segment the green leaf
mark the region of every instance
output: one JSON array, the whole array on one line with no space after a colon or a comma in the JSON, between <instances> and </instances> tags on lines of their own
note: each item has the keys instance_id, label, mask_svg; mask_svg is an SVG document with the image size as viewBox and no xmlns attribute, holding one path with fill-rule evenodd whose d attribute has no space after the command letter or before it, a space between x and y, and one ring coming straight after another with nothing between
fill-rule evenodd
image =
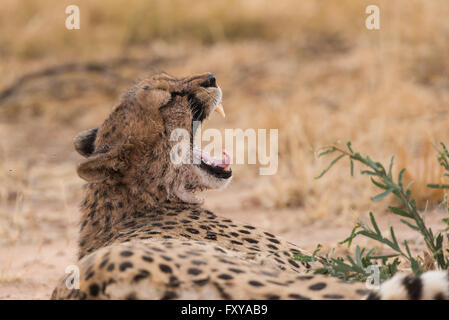
<instances>
[{"instance_id":1,"label":"green leaf","mask_svg":"<svg viewBox=\"0 0 449 320\"><path fill-rule=\"evenodd\" d=\"M377 195L377 196L371 198L371 199L373 202L377 202L381 200L387 196L394 190L391 189L390 189L386 190L386 191L382 193Z\"/></svg>"},{"instance_id":2,"label":"green leaf","mask_svg":"<svg viewBox=\"0 0 449 320\"><path fill-rule=\"evenodd\" d=\"M360 228L360 225L356 224L358 225L354 226L349 237L348 237L342 241L341 241L337 243L341 245L347 242L348 244L348 248L350 248L352 241L358 234L356 231Z\"/></svg>"},{"instance_id":3,"label":"green leaf","mask_svg":"<svg viewBox=\"0 0 449 320\"><path fill-rule=\"evenodd\" d=\"M399 252L400 250L399 245L396 238L393 227L390 227L390 232L393 242L395 250L396 248Z\"/></svg>"},{"instance_id":4,"label":"green leaf","mask_svg":"<svg viewBox=\"0 0 449 320\"><path fill-rule=\"evenodd\" d=\"M376 232L377 235L382 236L381 233L380 229L379 228L372 212L369 213L371 223Z\"/></svg>"},{"instance_id":5,"label":"green leaf","mask_svg":"<svg viewBox=\"0 0 449 320\"><path fill-rule=\"evenodd\" d=\"M330 148L324 151L319 153L318 155L318 159L319 158L328 154L330 154L336 151L336 148L334 147L330 147Z\"/></svg>"},{"instance_id":6,"label":"green leaf","mask_svg":"<svg viewBox=\"0 0 449 320\"><path fill-rule=\"evenodd\" d=\"M392 156L390 163L388 174L388 176L391 180L392 176L392 169L394 161L394 156Z\"/></svg>"},{"instance_id":7,"label":"green leaf","mask_svg":"<svg viewBox=\"0 0 449 320\"><path fill-rule=\"evenodd\" d=\"M414 230L418 231L420 230L419 227L416 226L410 223L409 222L402 219L400 219L401 222L409 227Z\"/></svg>"},{"instance_id":8,"label":"green leaf","mask_svg":"<svg viewBox=\"0 0 449 320\"><path fill-rule=\"evenodd\" d=\"M312 256L302 254L298 253L297 253L293 255L293 260L299 261L302 262L313 262L314 260Z\"/></svg>"},{"instance_id":9,"label":"green leaf","mask_svg":"<svg viewBox=\"0 0 449 320\"><path fill-rule=\"evenodd\" d=\"M350 159L350 173L353 178L354 175L354 163L352 159Z\"/></svg>"},{"instance_id":10,"label":"green leaf","mask_svg":"<svg viewBox=\"0 0 449 320\"><path fill-rule=\"evenodd\" d=\"M312 254L312 256L314 259L320 250L321 250L322 246L323 245L319 244L316 246L316 248Z\"/></svg>"},{"instance_id":11,"label":"green leaf","mask_svg":"<svg viewBox=\"0 0 449 320\"><path fill-rule=\"evenodd\" d=\"M363 231L359 231L359 235L360 234L369 238L379 241L379 242L383 242L383 238L380 236L372 232L365 230L361 230Z\"/></svg>"},{"instance_id":12,"label":"green leaf","mask_svg":"<svg viewBox=\"0 0 449 320\"><path fill-rule=\"evenodd\" d=\"M351 153L353 153L353 151L351 147L352 144L349 140L346 144L348 149L350 152Z\"/></svg>"},{"instance_id":13,"label":"green leaf","mask_svg":"<svg viewBox=\"0 0 449 320\"><path fill-rule=\"evenodd\" d=\"M399 184L401 191L403 187L402 181L403 177L404 172L405 174L405 169L401 169L398 175L398 186Z\"/></svg>"},{"instance_id":14,"label":"green leaf","mask_svg":"<svg viewBox=\"0 0 449 320\"><path fill-rule=\"evenodd\" d=\"M388 259L393 257L397 257L401 255L399 254L390 254L390 255L374 256L370 257L373 259L377 260L384 259Z\"/></svg>"},{"instance_id":15,"label":"green leaf","mask_svg":"<svg viewBox=\"0 0 449 320\"><path fill-rule=\"evenodd\" d=\"M411 215L407 212L399 208L391 206L389 206L388 209L392 212L396 214L407 218L411 218Z\"/></svg>"},{"instance_id":16,"label":"green leaf","mask_svg":"<svg viewBox=\"0 0 449 320\"><path fill-rule=\"evenodd\" d=\"M440 189L449 189L449 185L445 184L441 185L437 184L427 184L428 189L429 188Z\"/></svg>"},{"instance_id":17,"label":"green leaf","mask_svg":"<svg viewBox=\"0 0 449 320\"><path fill-rule=\"evenodd\" d=\"M411 258L410 261L412 269L413 272L415 276L418 276L422 274L422 270L417 260L413 258Z\"/></svg>"},{"instance_id":18,"label":"green leaf","mask_svg":"<svg viewBox=\"0 0 449 320\"><path fill-rule=\"evenodd\" d=\"M380 188L385 190L389 189L388 186L382 184L378 182L371 177L370 179L373 184Z\"/></svg>"},{"instance_id":19,"label":"green leaf","mask_svg":"<svg viewBox=\"0 0 449 320\"><path fill-rule=\"evenodd\" d=\"M361 173L362 174L374 176L378 176L379 175L375 172L367 170L362 170Z\"/></svg>"},{"instance_id":20,"label":"green leaf","mask_svg":"<svg viewBox=\"0 0 449 320\"><path fill-rule=\"evenodd\" d=\"M334 165L342 158L346 155L344 154L342 154L340 155L332 161L328 167L324 170L323 171L319 176L315 177L315 179L319 179L320 178L330 170L333 166Z\"/></svg>"},{"instance_id":21,"label":"green leaf","mask_svg":"<svg viewBox=\"0 0 449 320\"><path fill-rule=\"evenodd\" d=\"M363 252L362 251L358 245L356 247L356 251L355 256L357 265L361 267L363 266L362 261L362 257L361 257Z\"/></svg>"},{"instance_id":22,"label":"green leaf","mask_svg":"<svg viewBox=\"0 0 449 320\"><path fill-rule=\"evenodd\" d=\"M437 245L435 245L437 250L441 250L443 247L443 235L440 233L439 233L436 239L435 244Z\"/></svg>"},{"instance_id":23,"label":"green leaf","mask_svg":"<svg viewBox=\"0 0 449 320\"><path fill-rule=\"evenodd\" d=\"M405 239L404 241L404 245L409 258L412 258L411 252L409 246L408 247L408 243Z\"/></svg>"}]
</instances>

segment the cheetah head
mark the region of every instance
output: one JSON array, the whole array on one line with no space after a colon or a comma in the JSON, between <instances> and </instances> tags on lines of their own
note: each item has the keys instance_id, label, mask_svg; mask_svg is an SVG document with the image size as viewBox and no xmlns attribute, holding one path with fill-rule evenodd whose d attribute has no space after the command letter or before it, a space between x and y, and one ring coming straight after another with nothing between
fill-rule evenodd
<instances>
[{"instance_id":1,"label":"cheetah head","mask_svg":"<svg viewBox=\"0 0 449 320\"><path fill-rule=\"evenodd\" d=\"M214 110L225 116L221 103L222 92L213 75L209 73L180 78L174 78L164 73L152 76L139 82L127 91L100 127L81 132L74 140L75 149L87 159L79 165L77 172L81 178L91 183L99 183L116 186L124 186L127 191L145 198L144 201L155 202L170 200L179 200L190 203L199 203L203 200L194 194L198 190L222 188L226 186L232 178L229 155L223 150L224 159L217 159L197 148L193 144L196 129ZM175 137L181 133L185 134L180 136L183 140Z\"/></svg>"}]
</instances>

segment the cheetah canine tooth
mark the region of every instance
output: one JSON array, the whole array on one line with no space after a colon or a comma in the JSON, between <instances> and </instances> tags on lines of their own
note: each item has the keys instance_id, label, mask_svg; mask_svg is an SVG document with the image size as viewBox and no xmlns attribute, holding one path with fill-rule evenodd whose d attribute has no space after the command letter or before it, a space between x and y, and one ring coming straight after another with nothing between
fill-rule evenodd
<instances>
[{"instance_id":1,"label":"cheetah canine tooth","mask_svg":"<svg viewBox=\"0 0 449 320\"><path fill-rule=\"evenodd\" d=\"M226 117L223 106L220 102L220 105L219 103L215 109L216 113L217 112L224 118Z\"/></svg>"}]
</instances>

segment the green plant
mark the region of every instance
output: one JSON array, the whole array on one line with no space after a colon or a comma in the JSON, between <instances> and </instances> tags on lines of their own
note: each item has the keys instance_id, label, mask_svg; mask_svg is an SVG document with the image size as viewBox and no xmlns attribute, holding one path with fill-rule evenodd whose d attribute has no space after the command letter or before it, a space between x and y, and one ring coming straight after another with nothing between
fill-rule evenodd
<instances>
[{"instance_id":1,"label":"green plant","mask_svg":"<svg viewBox=\"0 0 449 320\"><path fill-rule=\"evenodd\" d=\"M394 162L393 156L387 170L380 162L374 161L368 156L363 156L359 153L353 151L350 141L346 145L347 150L340 148L336 144L322 148L318 155L320 157L334 153L339 154L331 162L327 168L321 172L317 179L323 177L337 162L345 157L349 159L351 176L354 176L354 162L359 162L368 169L361 171L361 174L370 176L371 182L383 191L371 199L376 202L392 194L399 200L399 206L389 206L388 209L391 213L400 217L400 221L408 227L420 234L423 238L433 263L440 269L449 269L449 251L444 249L443 243L445 234L448 241L449 218L443 219L448 228L436 233L431 228L426 226L424 216L419 213L415 201L412 197L409 185L404 187L402 179L405 169L400 170L396 180L393 176L392 170ZM385 280L396 273L401 262L400 257L409 262L414 274L418 275L425 271L428 265L423 259L413 256L406 240L399 242L395 234L394 228L390 226L388 237L382 233L372 212L370 212L370 226L359 221L353 229L349 237L338 244L347 244L349 249L355 237L362 236L370 238L392 249L394 253L389 255L375 255L375 250L363 248L356 246L355 257L350 256L334 258L328 254L318 259L317 254L321 247L319 245L312 256L297 256L296 259L301 260L307 259L320 262L323 266L316 271L347 280L355 280L364 281L368 276L366 270L368 266L374 264L378 266L381 280ZM449 152L442 143L443 150L439 151L438 162L449 172ZM443 204L449 213L448 197L444 198ZM434 188L449 188L449 185L428 185ZM444 176L449 176L446 172Z\"/></svg>"},{"instance_id":2,"label":"green plant","mask_svg":"<svg viewBox=\"0 0 449 320\"><path fill-rule=\"evenodd\" d=\"M322 256L317 255L321 249L321 245L319 244L312 255L296 254L293 258L296 260L304 262L318 262L322 265L314 271L317 274L325 274L345 280L350 281L364 281L371 275L367 272L367 268L372 265L376 265L379 269L380 280L382 281L388 279L397 272L397 267L400 262L396 254L391 255L377 256L373 255L375 250L374 249L368 250L357 245L354 258L349 255L342 257L333 257L334 249ZM392 262L387 261L391 258L394 258Z\"/></svg>"}]
</instances>

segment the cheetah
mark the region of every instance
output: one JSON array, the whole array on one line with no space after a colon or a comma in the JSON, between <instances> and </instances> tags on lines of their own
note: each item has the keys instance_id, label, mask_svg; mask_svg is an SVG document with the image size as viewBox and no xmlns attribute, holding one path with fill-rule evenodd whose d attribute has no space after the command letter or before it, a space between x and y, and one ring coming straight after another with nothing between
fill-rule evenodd
<instances>
[{"instance_id":1,"label":"cheetah","mask_svg":"<svg viewBox=\"0 0 449 320\"><path fill-rule=\"evenodd\" d=\"M79 272L79 289L69 289L69 275L62 277L52 294L52 299L362 299L414 299L449 298L448 274L444 272L429 272L417 278L401 274L388 281L377 291L369 293L363 283L350 283L313 273L314 264L295 260L294 255L307 253L295 245L259 228L218 216L202 207L202 199L196 195L197 191L223 188L232 180L229 158L215 159L194 147L193 142L196 131L195 121L203 122L215 111L223 115L222 92L214 76L208 73L179 78L160 73L139 81L124 93L118 103L100 127L81 132L74 140L75 149L86 159L77 167L77 174L87 182L81 208L78 262ZM186 162L174 163L170 153L177 141L171 140L171 133L179 127L190 134L189 151L185 156Z\"/></svg>"}]
</instances>

